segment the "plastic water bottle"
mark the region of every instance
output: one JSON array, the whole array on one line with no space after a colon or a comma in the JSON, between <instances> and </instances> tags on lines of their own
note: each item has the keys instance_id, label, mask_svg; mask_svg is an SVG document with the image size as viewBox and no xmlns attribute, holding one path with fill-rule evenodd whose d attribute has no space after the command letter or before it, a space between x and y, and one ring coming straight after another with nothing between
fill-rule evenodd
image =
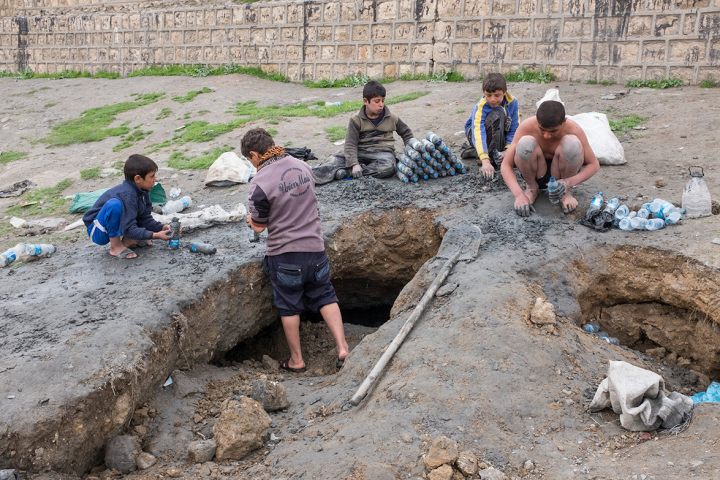
<instances>
[{"instance_id":1,"label":"plastic water bottle","mask_svg":"<svg viewBox=\"0 0 720 480\"><path fill-rule=\"evenodd\" d=\"M630 220L632 228L636 230L644 230L646 229L646 225L647 219L641 218L640 216L636 216Z\"/></svg>"},{"instance_id":2,"label":"plastic water bottle","mask_svg":"<svg viewBox=\"0 0 720 480\"><path fill-rule=\"evenodd\" d=\"M639 212L631 211L630 211L627 216L626 218L629 220L636 217L638 213Z\"/></svg>"},{"instance_id":3,"label":"plastic water bottle","mask_svg":"<svg viewBox=\"0 0 720 480\"><path fill-rule=\"evenodd\" d=\"M670 202L657 198L648 204L648 208L651 213L655 214L657 218L664 219L666 215L670 215L674 211L676 210L676 207Z\"/></svg>"},{"instance_id":4,"label":"plastic water bottle","mask_svg":"<svg viewBox=\"0 0 720 480\"><path fill-rule=\"evenodd\" d=\"M549 194L558 188L559 188L559 185L557 181L554 177L550 177L549 182L548 180L547 186L548 192ZM553 204L558 204L560 200L560 199L551 197L550 195L550 202Z\"/></svg>"},{"instance_id":5,"label":"plastic water bottle","mask_svg":"<svg viewBox=\"0 0 720 480\"><path fill-rule=\"evenodd\" d=\"M440 142L438 145L436 142L436 148L445 155L446 155L450 154L450 150L448 146L443 142Z\"/></svg>"},{"instance_id":6,"label":"plastic water bottle","mask_svg":"<svg viewBox=\"0 0 720 480\"><path fill-rule=\"evenodd\" d=\"M260 241L260 236L262 235L251 228L253 227L249 227L249 242L254 243L256 243Z\"/></svg>"},{"instance_id":7,"label":"plastic water bottle","mask_svg":"<svg viewBox=\"0 0 720 480\"><path fill-rule=\"evenodd\" d=\"M622 219L621 219L619 223L619 229L626 231L631 231L636 229L632 226L632 224L631 219L630 219L626 217Z\"/></svg>"},{"instance_id":8,"label":"plastic water bottle","mask_svg":"<svg viewBox=\"0 0 720 480\"><path fill-rule=\"evenodd\" d=\"M595 333L600 331L601 329L599 323L588 323L590 324L586 324L581 327L585 332L591 333Z\"/></svg>"},{"instance_id":9,"label":"plastic water bottle","mask_svg":"<svg viewBox=\"0 0 720 480\"><path fill-rule=\"evenodd\" d=\"M599 338L601 338L605 341L610 344L619 346L620 344L619 340L617 338L605 335L604 335Z\"/></svg>"},{"instance_id":10,"label":"plastic water bottle","mask_svg":"<svg viewBox=\"0 0 720 480\"><path fill-rule=\"evenodd\" d=\"M325 104L326 107L337 106L341 106L342 104L342 102L330 102L326 101Z\"/></svg>"},{"instance_id":11,"label":"plastic water bottle","mask_svg":"<svg viewBox=\"0 0 720 480\"><path fill-rule=\"evenodd\" d=\"M438 145L442 143L442 139L438 135L431 131L426 132L426 139L436 145Z\"/></svg>"},{"instance_id":12,"label":"plastic water bottle","mask_svg":"<svg viewBox=\"0 0 720 480\"><path fill-rule=\"evenodd\" d=\"M25 248L25 252L27 255L40 256L49 256L57 251L56 246L49 244L27 244Z\"/></svg>"},{"instance_id":13,"label":"plastic water bottle","mask_svg":"<svg viewBox=\"0 0 720 480\"><path fill-rule=\"evenodd\" d=\"M407 166L400 162L397 166L398 170L407 176L412 176L413 174L413 170Z\"/></svg>"},{"instance_id":14,"label":"plastic water bottle","mask_svg":"<svg viewBox=\"0 0 720 480\"><path fill-rule=\"evenodd\" d=\"M189 247L190 251L194 253L215 254L217 250L215 247L210 244L198 242L193 242Z\"/></svg>"},{"instance_id":15,"label":"plastic water bottle","mask_svg":"<svg viewBox=\"0 0 720 480\"><path fill-rule=\"evenodd\" d=\"M414 170L414 173L419 179L424 180L428 180L429 178L428 174L423 171L422 169L418 168Z\"/></svg>"},{"instance_id":16,"label":"plastic water bottle","mask_svg":"<svg viewBox=\"0 0 720 480\"><path fill-rule=\"evenodd\" d=\"M617 196L608 201L608 202L604 210L604 212L611 213L609 214L614 214L618 207L619 206L620 198L621 197Z\"/></svg>"},{"instance_id":17,"label":"plastic water bottle","mask_svg":"<svg viewBox=\"0 0 720 480\"><path fill-rule=\"evenodd\" d=\"M453 176L455 176L456 172L454 168L451 167L448 171L447 170L448 175Z\"/></svg>"},{"instance_id":18,"label":"plastic water bottle","mask_svg":"<svg viewBox=\"0 0 720 480\"><path fill-rule=\"evenodd\" d=\"M464 165L461 161L457 159L453 161L449 159L454 166L458 173L464 174L468 172L467 171Z\"/></svg>"},{"instance_id":19,"label":"plastic water bottle","mask_svg":"<svg viewBox=\"0 0 720 480\"><path fill-rule=\"evenodd\" d=\"M441 162L446 160L446 158L439 150L435 150L432 155L435 159Z\"/></svg>"},{"instance_id":20,"label":"plastic water bottle","mask_svg":"<svg viewBox=\"0 0 720 480\"><path fill-rule=\"evenodd\" d=\"M697 166L693 166L689 168L691 176L683 191L682 202L682 208L686 210L686 215L690 218L694 218L704 216L712 215L712 203L710 194L707 185L703 178L704 174L702 167Z\"/></svg>"},{"instance_id":21,"label":"plastic water bottle","mask_svg":"<svg viewBox=\"0 0 720 480\"><path fill-rule=\"evenodd\" d=\"M173 218L170 224L170 231L172 235L170 239L168 244L171 249L175 249L179 248L179 244L180 232L181 223L177 217L173 217Z\"/></svg>"},{"instance_id":22,"label":"plastic water bottle","mask_svg":"<svg viewBox=\"0 0 720 480\"><path fill-rule=\"evenodd\" d=\"M649 219L645 221L645 229L650 230L658 230L664 228L666 225L665 220L661 218L652 218L654 219Z\"/></svg>"},{"instance_id":23,"label":"plastic water bottle","mask_svg":"<svg viewBox=\"0 0 720 480\"><path fill-rule=\"evenodd\" d=\"M620 221L627 217L627 216L629 212L629 208L625 205L621 205L623 206L618 207L614 215L614 225L619 225Z\"/></svg>"},{"instance_id":24,"label":"plastic water bottle","mask_svg":"<svg viewBox=\"0 0 720 480\"><path fill-rule=\"evenodd\" d=\"M417 175L413 174L410 178L409 176L410 181L415 183L419 181L419 177Z\"/></svg>"},{"instance_id":25,"label":"plastic water bottle","mask_svg":"<svg viewBox=\"0 0 720 480\"><path fill-rule=\"evenodd\" d=\"M650 212L648 208L647 207L647 203L640 208L636 214L638 218L648 219L650 216Z\"/></svg>"},{"instance_id":26,"label":"plastic water bottle","mask_svg":"<svg viewBox=\"0 0 720 480\"><path fill-rule=\"evenodd\" d=\"M181 189L177 187L175 187L171 189L169 195L171 199L177 199L179 196L181 192Z\"/></svg>"},{"instance_id":27,"label":"plastic water bottle","mask_svg":"<svg viewBox=\"0 0 720 480\"><path fill-rule=\"evenodd\" d=\"M424 146L421 142L414 138L412 138L407 142L410 147L418 152L425 153L426 151Z\"/></svg>"},{"instance_id":28,"label":"plastic water bottle","mask_svg":"<svg viewBox=\"0 0 720 480\"><path fill-rule=\"evenodd\" d=\"M400 161L411 168L417 168L418 166L411 158L406 155L402 155Z\"/></svg>"},{"instance_id":29,"label":"plastic water bottle","mask_svg":"<svg viewBox=\"0 0 720 480\"><path fill-rule=\"evenodd\" d=\"M409 178L399 170L396 173L396 174L399 179L405 183L407 183L409 182Z\"/></svg>"},{"instance_id":30,"label":"plastic water bottle","mask_svg":"<svg viewBox=\"0 0 720 480\"><path fill-rule=\"evenodd\" d=\"M185 196L179 199L167 202L162 208L163 215L169 215L180 212L192 205L192 201L190 196Z\"/></svg>"},{"instance_id":31,"label":"plastic water bottle","mask_svg":"<svg viewBox=\"0 0 720 480\"><path fill-rule=\"evenodd\" d=\"M603 193L600 191L593 199L587 212L588 213L592 212L593 211L598 210L601 208L603 201Z\"/></svg>"},{"instance_id":32,"label":"plastic water bottle","mask_svg":"<svg viewBox=\"0 0 720 480\"><path fill-rule=\"evenodd\" d=\"M4 267L15 261L18 258L25 253L26 244L20 243L0 255L0 266Z\"/></svg>"},{"instance_id":33,"label":"plastic water bottle","mask_svg":"<svg viewBox=\"0 0 720 480\"><path fill-rule=\"evenodd\" d=\"M682 216L681 212L677 210L673 212L665 219L666 226L667 225L672 225L676 224L681 220Z\"/></svg>"},{"instance_id":34,"label":"plastic water bottle","mask_svg":"<svg viewBox=\"0 0 720 480\"><path fill-rule=\"evenodd\" d=\"M434 143L426 139L422 139L421 143L422 143L425 149L428 153L434 153L436 149Z\"/></svg>"}]
</instances>

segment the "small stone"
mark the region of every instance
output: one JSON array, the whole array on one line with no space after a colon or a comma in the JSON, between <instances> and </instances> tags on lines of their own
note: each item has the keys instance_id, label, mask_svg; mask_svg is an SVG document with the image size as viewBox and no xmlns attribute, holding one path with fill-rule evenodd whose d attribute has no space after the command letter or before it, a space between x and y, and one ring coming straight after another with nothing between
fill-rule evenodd
<instances>
[{"instance_id":1,"label":"small stone","mask_svg":"<svg viewBox=\"0 0 720 480\"><path fill-rule=\"evenodd\" d=\"M657 347L659 348L654 348L646 350L646 354L652 357L657 358L662 358L666 356L666 349L663 347Z\"/></svg>"},{"instance_id":2,"label":"small stone","mask_svg":"<svg viewBox=\"0 0 720 480\"><path fill-rule=\"evenodd\" d=\"M406 443L409 444L413 443L414 440L412 435L405 433L401 435L401 440Z\"/></svg>"},{"instance_id":3,"label":"small stone","mask_svg":"<svg viewBox=\"0 0 720 480\"><path fill-rule=\"evenodd\" d=\"M166 471L166 473L169 477L173 478L177 478L181 476L181 472L177 469L171 468Z\"/></svg>"},{"instance_id":4,"label":"small stone","mask_svg":"<svg viewBox=\"0 0 720 480\"><path fill-rule=\"evenodd\" d=\"M431 471L428 475L428 480L452 480L453 474L453 470L451 466L445 464Z\"/></svg>"},{"instance_id":5,"label":"small stone","mask_svg":"<svg viewBox=\"0 0 720 480\"><path fill-rule=\"evenodd\" d=\"M247 397L243 397L238 400L231 399L224 402L221 415L213 427L214 439L217 444L216 456L219 461L232 460L239 460L252 451L263 446L263 438L267 436L269 426L272 422L269 416L257 402Z\"/></svg>"},{"instance_id":6,"label":"small stone","mask_svg":"<svg viewBox=\"0 0 720 480\"><path fill-rule=\"evenodd\" d=\"M0 470L0 480L14 480L17 478L14 469L2 469L4 470Z\"/></svg>"},{"instance_id":7,"label":"small stone","mask_svg":"<svg viewBox=\"0 0 720 480\"><path fill-rule=\"evenodd\" d=\"M502 472L498 470L493 467L488 468L480 471L480 476L481 480L508 480L508 477Z\"/></svg>"},{"instance_id":8,"label":"small stone","mask_svg":"<svg viewBox=\"0 0 720 480\"><path fill-rule=\"evenodd\" d=\"M23 219L16 217L12 217L9 221L9 222L13 227L18 229L23 227L26 226L27 222Z\"/></svg>"},{"instance_id":9,"label":"small stone","mask_svg":"<svg viewBox=\"0 0 720 480\"><path fill-rule=\"evenodd\" d=\"M477 473L478 469L477 462L477 457L471 451L465 451L460 453L458 458L456 462L456 466L461 473L466 476L473 476Z\"/></svg>"},{"instance_id":10,"label":"small stone","mask_svg":"<svg viewBox=\"0 0 720 480\"><path fill-rule=\"evenodd\" d=\"M553 304L538 297L532 310L530 316L530 321L537 325L554 325L556 322L556 316Z\"/></svg>"},{"instance_id":11,"label":"small stone","mask_svg":"<svg viewBox=\"0 0 720 480\"><path fill-rule=\"evenodd\" d=\"M488 468L488 465L484 462L482 462L478 464L478 468L479 470L483 470Z\"/></svg>"},{"instance_id":12,"label":"small stone","mask_svg":"<svg viewBox=\"0 0 720 480\"><path fill-rule=\"evenodd\" d=\"M565 450L563 446L559 445L557 447L558 451L563 452Z\"/></svg>"},{"instance_id":13,"label":"small stone","mask_svg":"<svg viewBox=\"0 0 720 480\"><path fill-rule=\"evenodd\" d=\"M440 436L433 440L429 451L425 457L424 460L425 467L429 470L433 470L445 464L453 464L458 458L458 450L457 443L450 439L444 436Z\"/></svg>"},{"instance_id":14,"label":"small stone","mask_svg":"<svg viewBox=\"0 0 720 480\"><path fill-rule=\"evenodd\" d=\"M144 470L150 468L155 465L157 461L156 457L149 453L143 452L136 457L136 461L137 465L140 470Z\"/></svg>"},{"instance_id":15,"label":"small stone","mask_svg":"<svg viewBox=\"0 0 720 480\"><path fill-rule=\"evenodd\" d=\"M265 379L258 379L253 382L251 397L259 402L267 412L281 410L287 408L289 404L284 386L278 382L272 381Z\"/></svg>"},{"instance_id":16,"label":"small stone","mask_svg":"<svg viewBox=\"0 0 720 480\"><path fill-rule=\"evenodd\" d=\"M666 181L662 178L659 178L655 180L655 186L658 188L664 187L666 185Z\"/></svg>"},{"instance_id":17,"label":"small stone","mask_svg":"<svg viewBox=\"0 0 720 480\"><path fill-rule=\"evenodd\" d=\"M531 460L527 460L524 464L523 468L526 470L531 470L534 468L534 464Z\"/></svg>"},{"instance_id":18,"label":"small stone","mask_svg":"<svg viewBox=\"0 0 720 480\"><path fill-rule=\"evenodd\" d=\"M203 419L203 417L199 414L196 413L193 418L193 422L196 424L201 422Z\"/></svg>"},{"instance_id":19,"label":"small stone","mask_svg":"<svg viewBox=\"0 0 720 480\"><path fill-rule=\"evenodd\" d=\"M143 425L135 425L133 429L138 436L143 437L147 434L149 430L147 426Z\"/></svg>"},{"instance_id":20,"label":"small stone","mask_svg":"<svg viewBox=\"0 0 720 480\"><path fill-rule=\"evenodd\" d=\"M452 480L465 480L465 476L461 473L459 471L455 470L452 477Z\"/></svg>"},{"instance_id":21,"label":"small stone","mask_svg":"<svg viewBox=\"0 0 720 480\"><path fill-rule=\"evenodd\" d=\"M436 297L441 297L446 296L450 294L458 287L458 283L451 283L443 285L441 288L440 287L436 293Z\"/></svg>"},{"instance_id":22,"label":"small stone","mask_svg":"<svg viewBox=\"0 0 720 480\"><path fill-rule=\"evenodd\" d=\"M199 440L191 443L188 448L189 460L192 463L205 463L211 461L214 457L216 452L217 446L216 442L213 440Z\"/></svg>"},{"instance_id":23,"label":"small stone","mask_svg":"<svg viewBox=\"0 0 720 480\"><path fill-rule=\"evenodd\" d=\"M122 473L126 474L137 468L136 453L140 452L139 446L136 438L128 435L121 435L112 438L105 447L105 463L108 469L115 469Z\"/></svg>"},{"instance_id":24,"label":"small stone","mask_svg":"<svg viewBox=\"0 0 720 480\"><path fill-rule=\"evenodd\" d=\"M46 218L34 220L27 221L27 227L37 227L42 228L55 229L62 225L66 224L68 222L63 218L58 217L56 218Z\"/></svg>"},{"instance_id":25,"label":"small stone","mask_svg":"<svg viewBox=\"0 0 720 480\"><path fill-rule=\"evenodd\" d=\"M267 355L263 355L262 360L262 364L265 369L273 373L278 373L279 371L279 362L276 360Z\"/></svg>"}]
</instances>

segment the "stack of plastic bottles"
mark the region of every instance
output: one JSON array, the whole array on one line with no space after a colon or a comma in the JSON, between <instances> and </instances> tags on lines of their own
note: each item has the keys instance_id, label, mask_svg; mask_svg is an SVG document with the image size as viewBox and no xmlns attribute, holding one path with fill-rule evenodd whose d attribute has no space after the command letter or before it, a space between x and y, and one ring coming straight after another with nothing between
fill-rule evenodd
<instances>
[{"instance_id":1,"label":"stack of plastic bottles","mask_svg":"<svg viewBox=\"0 0 720 480\"><path fill-rule=\"evenodd\" d=\"M658 230L663 228L667 225L672 225L678 223L684 214L684 210L679 209L670 202L657 198L648 203L642 205L638 212L630 211L626 205L620 205L620 198L617 196L607 202L604 211L614 216L614 223L619 229L627 231L638 230ZM603 203L603 193L599 191L592 201L587 213L601 208Z\"/></svg>"},{"instance_id":2,"label":"stack of plastic bottles","mask_svg":"<svg viewBox=\"0 0 720 480\"><path fill-rule=\"evenodd\" d=\"M696 394L691 397L695 405L696 404L705 402L710 403L720 403L720 383L713 381L708 388L706 392L700 392Z\"/></svg>"},{"instance_id":3,"label":"stack of plastic bottles","mask_svg":"<svg viewBox=\"0 0 720 480\"><path fill-rule=\"evenodd\" d=\"M419 140L412 138L405 147L404 153L398 163L397 177L405 183L416 182L461 174L465 174L467 171L461 160L454 154L438 135L430 131L428 131L425 139Z\"/></svg>"},{"instance_id":4,"label":"stack of plastic bottles","mask_svg":"<svg viewBox=\"0 0 720 480\"><path fill-rule=\"evenodd\" d=\"M607 332L601 331L600 323L590 323L582 326L582 330L586 332L594 335L602 339L608 343L615 345L621 345L618 339L610 336Z\"/></svg>"}]
</instances>

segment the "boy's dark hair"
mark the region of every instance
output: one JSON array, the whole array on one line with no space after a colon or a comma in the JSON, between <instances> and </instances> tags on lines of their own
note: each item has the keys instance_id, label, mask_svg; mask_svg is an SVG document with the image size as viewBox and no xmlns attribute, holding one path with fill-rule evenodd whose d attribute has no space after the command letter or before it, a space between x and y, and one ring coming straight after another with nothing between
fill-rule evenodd
<instances>
[{"instance_id":1,"label":"boy's dark hair","mask_svg":"<svg viewBox=\"0 0 720 480\"><path fill-rule=\"evenodd\" d=\"M505 94L507 91L507 85L505 77L500 73L493 72L495 73L490 73L484 78L482 87L484 92L488 92L492 93L498 90L502 90Z\"/></svg>"},{"instance_id":2,"label":"boy's dark hair","mask_svg":"<svg viewBox=\"0 0 720 480\"><path fill-rule=\"evenodd\" d=\"M144 179L149 173L158 171L157 163L145 156L137 154L132 154L126 161L124 167L124 175L126 180L130 181L134 181L136 175L140 175Z\"/></svg>"},{"instance_id":3,"label":"boy's dark hair","mask_svg":"<svg viewBox=\"0 0 720 480\"><path fill-rule=\"evenodd\" d=\"M386 90L384 86L377 81L372 80L365 85L363 89L363 98L369 101L376 97L386 97Z\"/></svg>"},{"instance_id":4,"label":"boy's dark hair","mask_svg":"<svg viewBox=\"0 0 720 480\"><path fill-rule=\"evenodd\" d=\"M264 128L256 128L248 131L243 137L241 141L241 152L245 157L249 157L251 151L257 152L260 156L264 154L275 144L272 137Z\"/></svg>"},{"instance_id":5,"label":"boy's dark hair","mask_svg":"<svg viewBox=\"0 0 720 480\"><path fill-rule=\"evenodd\" d=\"M549 100L543 102L538 108L536 115L536 118L540 126L547 129L556 127L562 124L565 118L565 109L563 103L556 101Z\"/></svg>"}]
</instances>

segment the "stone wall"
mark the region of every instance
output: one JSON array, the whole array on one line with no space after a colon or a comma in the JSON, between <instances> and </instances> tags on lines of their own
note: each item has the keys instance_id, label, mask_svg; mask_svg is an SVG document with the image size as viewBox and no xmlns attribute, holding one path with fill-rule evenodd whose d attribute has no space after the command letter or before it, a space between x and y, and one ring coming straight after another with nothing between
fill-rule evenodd
<instances>
[{"instance_id":1,"label":"stone wall","mask_svg":"<svg viewBox=\"0 0 720 480\"><path fill-rule=\"evenodd\" d=\"M436 0L278 1L237 5L211 5L199 6L121 2L99 4L94 0L0 0L0 70L16 71L28 67L37 72L54 72L66 69L91 71L106 70L124 74L151 64L227 64L258 65L268 71L279 71L294 80L342 77L359 73L374 77L395 77L407 73L427 73L454 69L473 79L491 71L513 71L522 67L551 69L562 80L607 80L616 82L677 76L690 84L709 78L720 82L720 0Z\"/></svg>"}]
</instances>

